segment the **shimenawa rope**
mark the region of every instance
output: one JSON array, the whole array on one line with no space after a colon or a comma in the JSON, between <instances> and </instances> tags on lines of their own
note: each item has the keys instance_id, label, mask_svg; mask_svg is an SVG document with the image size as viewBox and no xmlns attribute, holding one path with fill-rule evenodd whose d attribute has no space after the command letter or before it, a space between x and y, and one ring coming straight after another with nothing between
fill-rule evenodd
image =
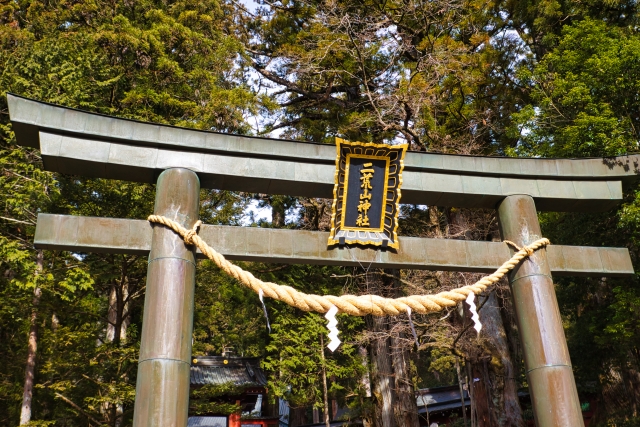
<instances>
[{"instance_id":1,"label":"shimenawa rope","mask_svg":"<svg viewBox=\"0 0 640 427\"><path fill-rule=\"evenodd\" d=\"M265 296L282 301L301 310L325 313L334 305L339 312L357 316L370 314L378 316L406 314L408 308L417 313L426 314L440 311L444 308L454 306L459 302L464 301L470 293L478 294L498 281L524 259L530 256L537 250L550 244L548 239L542 238L522 248L509 241L503 241L519 250L513 256L493 273L470 285L432 295L414 295L392 299L373 295L345 295L339 296L306 294L291 287L262 281L246 271L228 261L199 237L197 231L202 222L198 220L191 230L182 227L179 223L163 216L150 215L147 221L164 225L180 235L188 245L194 245L223 271L257 293L262 290Z\"/></svg>"}]
</instances>

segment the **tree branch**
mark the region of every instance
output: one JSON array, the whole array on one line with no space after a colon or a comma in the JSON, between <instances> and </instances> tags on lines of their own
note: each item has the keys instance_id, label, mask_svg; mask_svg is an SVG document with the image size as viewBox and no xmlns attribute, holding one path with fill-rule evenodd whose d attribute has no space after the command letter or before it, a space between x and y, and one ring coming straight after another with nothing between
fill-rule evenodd
<instances>
[{"instance_id":1,"label":"tree branch","mask_svg":"<svg viewBox=\"0 0 640 427\"><path fill-rule=\"evenodd\" d=\"M79 406L69 399L61 394L57 392L56 391L55 396L61 399L67 403L75 409L80 412L84 415L91 421L97 425L102 425L103 423L95 419L95 418L85 411Z\"/></svg>"}]
</instances>

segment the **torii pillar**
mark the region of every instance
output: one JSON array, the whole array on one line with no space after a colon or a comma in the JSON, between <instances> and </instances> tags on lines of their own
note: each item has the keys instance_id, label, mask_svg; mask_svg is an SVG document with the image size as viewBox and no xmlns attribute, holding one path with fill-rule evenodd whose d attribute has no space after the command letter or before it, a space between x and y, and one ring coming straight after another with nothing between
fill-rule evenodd
<instances>
[{"instance_id":1,"label":"torii pillar","mask_svg":"<svg viewBox=\"0 0 640 427\"><path fill-rule=\"evenodd\" d=\"M133 427L186 427L188 416L195 280L195 248L187 246L179 235L161 225L154 225L149 256L135 401ZM193 171L182 168L174 168L163 171L157 180L154 214L167 217L190 229L198 221L200 181Z\"/></svg>"},{"instance_id":2,"label":"torii pillar","mask_svg":"<svg viewBox=\"0 0 640 427\"><path fill-rule=\"evenodd\" d=\"M575 427L584 426L582 413L554 286L545 247L533 254L510 272L509 277L520 338L523 348L525 366L536 426ZM512 241L520 246L525 246L542 237L541 231L533 198L528 195L513 195L505 198L497 207L500 229L503 239Z\"/></svg>"}]
</instances>

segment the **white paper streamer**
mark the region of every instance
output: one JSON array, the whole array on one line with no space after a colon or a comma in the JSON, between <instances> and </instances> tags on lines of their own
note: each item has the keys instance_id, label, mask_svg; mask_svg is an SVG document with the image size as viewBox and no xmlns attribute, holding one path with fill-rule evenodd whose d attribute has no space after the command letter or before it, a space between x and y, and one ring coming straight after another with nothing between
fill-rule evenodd
<instances>
[{"instance_id":1,"label":"white paper streamer","mask_svg":"<svg viewBox=\"0 0 640 427\"><path fill-rule=\"evenodd\" d=\"M264 294L262 289L259 289L259 298L262 304L262 306L267 325L267 327L269 331L269 333L271 333L271 329L266 306L264 302L263 295Z\"/></svg>"},{"instance_id":2,"label":"white paper streamer","mask_svg":"<svg viewBox=\"0 0 640 427\"><path fill-rule=\"evenodd\" d=\"M476 310L476 306L474 302L475 294L472 292L470 292L466 300L466 301L469 306L470 311L472 315L472 319L474 322L474 330L475 328L478 334L479 334L481 329L482 329L482 325L480 321L479 316Z\"/></svg>"},{"instance_id":3,"label":"white paper streamer","mask_svg":"<svg viewBox=\"0 0 640 427\"><path fill-rule=\"evenodd\" d=\"M325 314L325 318L330 321L326 326L329 331L328 337L331 339L327 346L333 353L341 343L340 339L338 337L339 332L337 328L338 321L335 317L338 311L336 306L332 305L328 312Z\"/></svg>"},{"instance_id":4,"label":"white paper streamer","mask_svg":"<svg viewBox=\"0 0 640 427\"><path fill-rule=\"evenodd\" d=\"M414 325L412 321L411 314L412 311L410 307L407 307L408 320L410 325L413 336L415 341L416 347L418 350L419 348L419 342L416 331Z\"/></svg>"}]
</instances>

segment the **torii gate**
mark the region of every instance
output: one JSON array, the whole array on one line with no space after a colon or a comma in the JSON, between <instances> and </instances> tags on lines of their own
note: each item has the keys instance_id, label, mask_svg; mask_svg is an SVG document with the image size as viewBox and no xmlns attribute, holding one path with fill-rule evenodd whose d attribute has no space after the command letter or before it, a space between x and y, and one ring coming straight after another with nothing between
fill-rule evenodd
<instances>
[{"instance_id":1,"label":"torii gate","mask_svg":"<svg viewBox=\"0 0 640 427\"><path fill-rule=\"evenodd\" d=\"M327 145L215 133L140 122L89 113L8 95L9 112L18 144L41 149L45 170L90 177L157 183L154 213L173 219L189 229L198 220L199 187L308 197L331 198L334 184L335 147ZM148 221L39 214L35 239L37 248L91 252L149 254L149 261L134 412L134 427L187 426L196 252L171 230L150 225ZM636 181L640 156L580 159L526 159L464 156L409 152L405 158L402 194L403 203L430 205L497 209L502 237L524 246L542 237L536 211L607 211L622 201L622 185ZM634 272L627 249L554 245L537 252L509 275L537 427L572 427L584 425L551 274L591 276L632 276ZM503 243L403 237L396 252L362 248L350 250L327 249L328 233L222 226L203 226L200 235L230 260L317 264L354 265L374 259L374 267L481 272L491 272L512 254Z\"/></svg>"}]
</instances>

